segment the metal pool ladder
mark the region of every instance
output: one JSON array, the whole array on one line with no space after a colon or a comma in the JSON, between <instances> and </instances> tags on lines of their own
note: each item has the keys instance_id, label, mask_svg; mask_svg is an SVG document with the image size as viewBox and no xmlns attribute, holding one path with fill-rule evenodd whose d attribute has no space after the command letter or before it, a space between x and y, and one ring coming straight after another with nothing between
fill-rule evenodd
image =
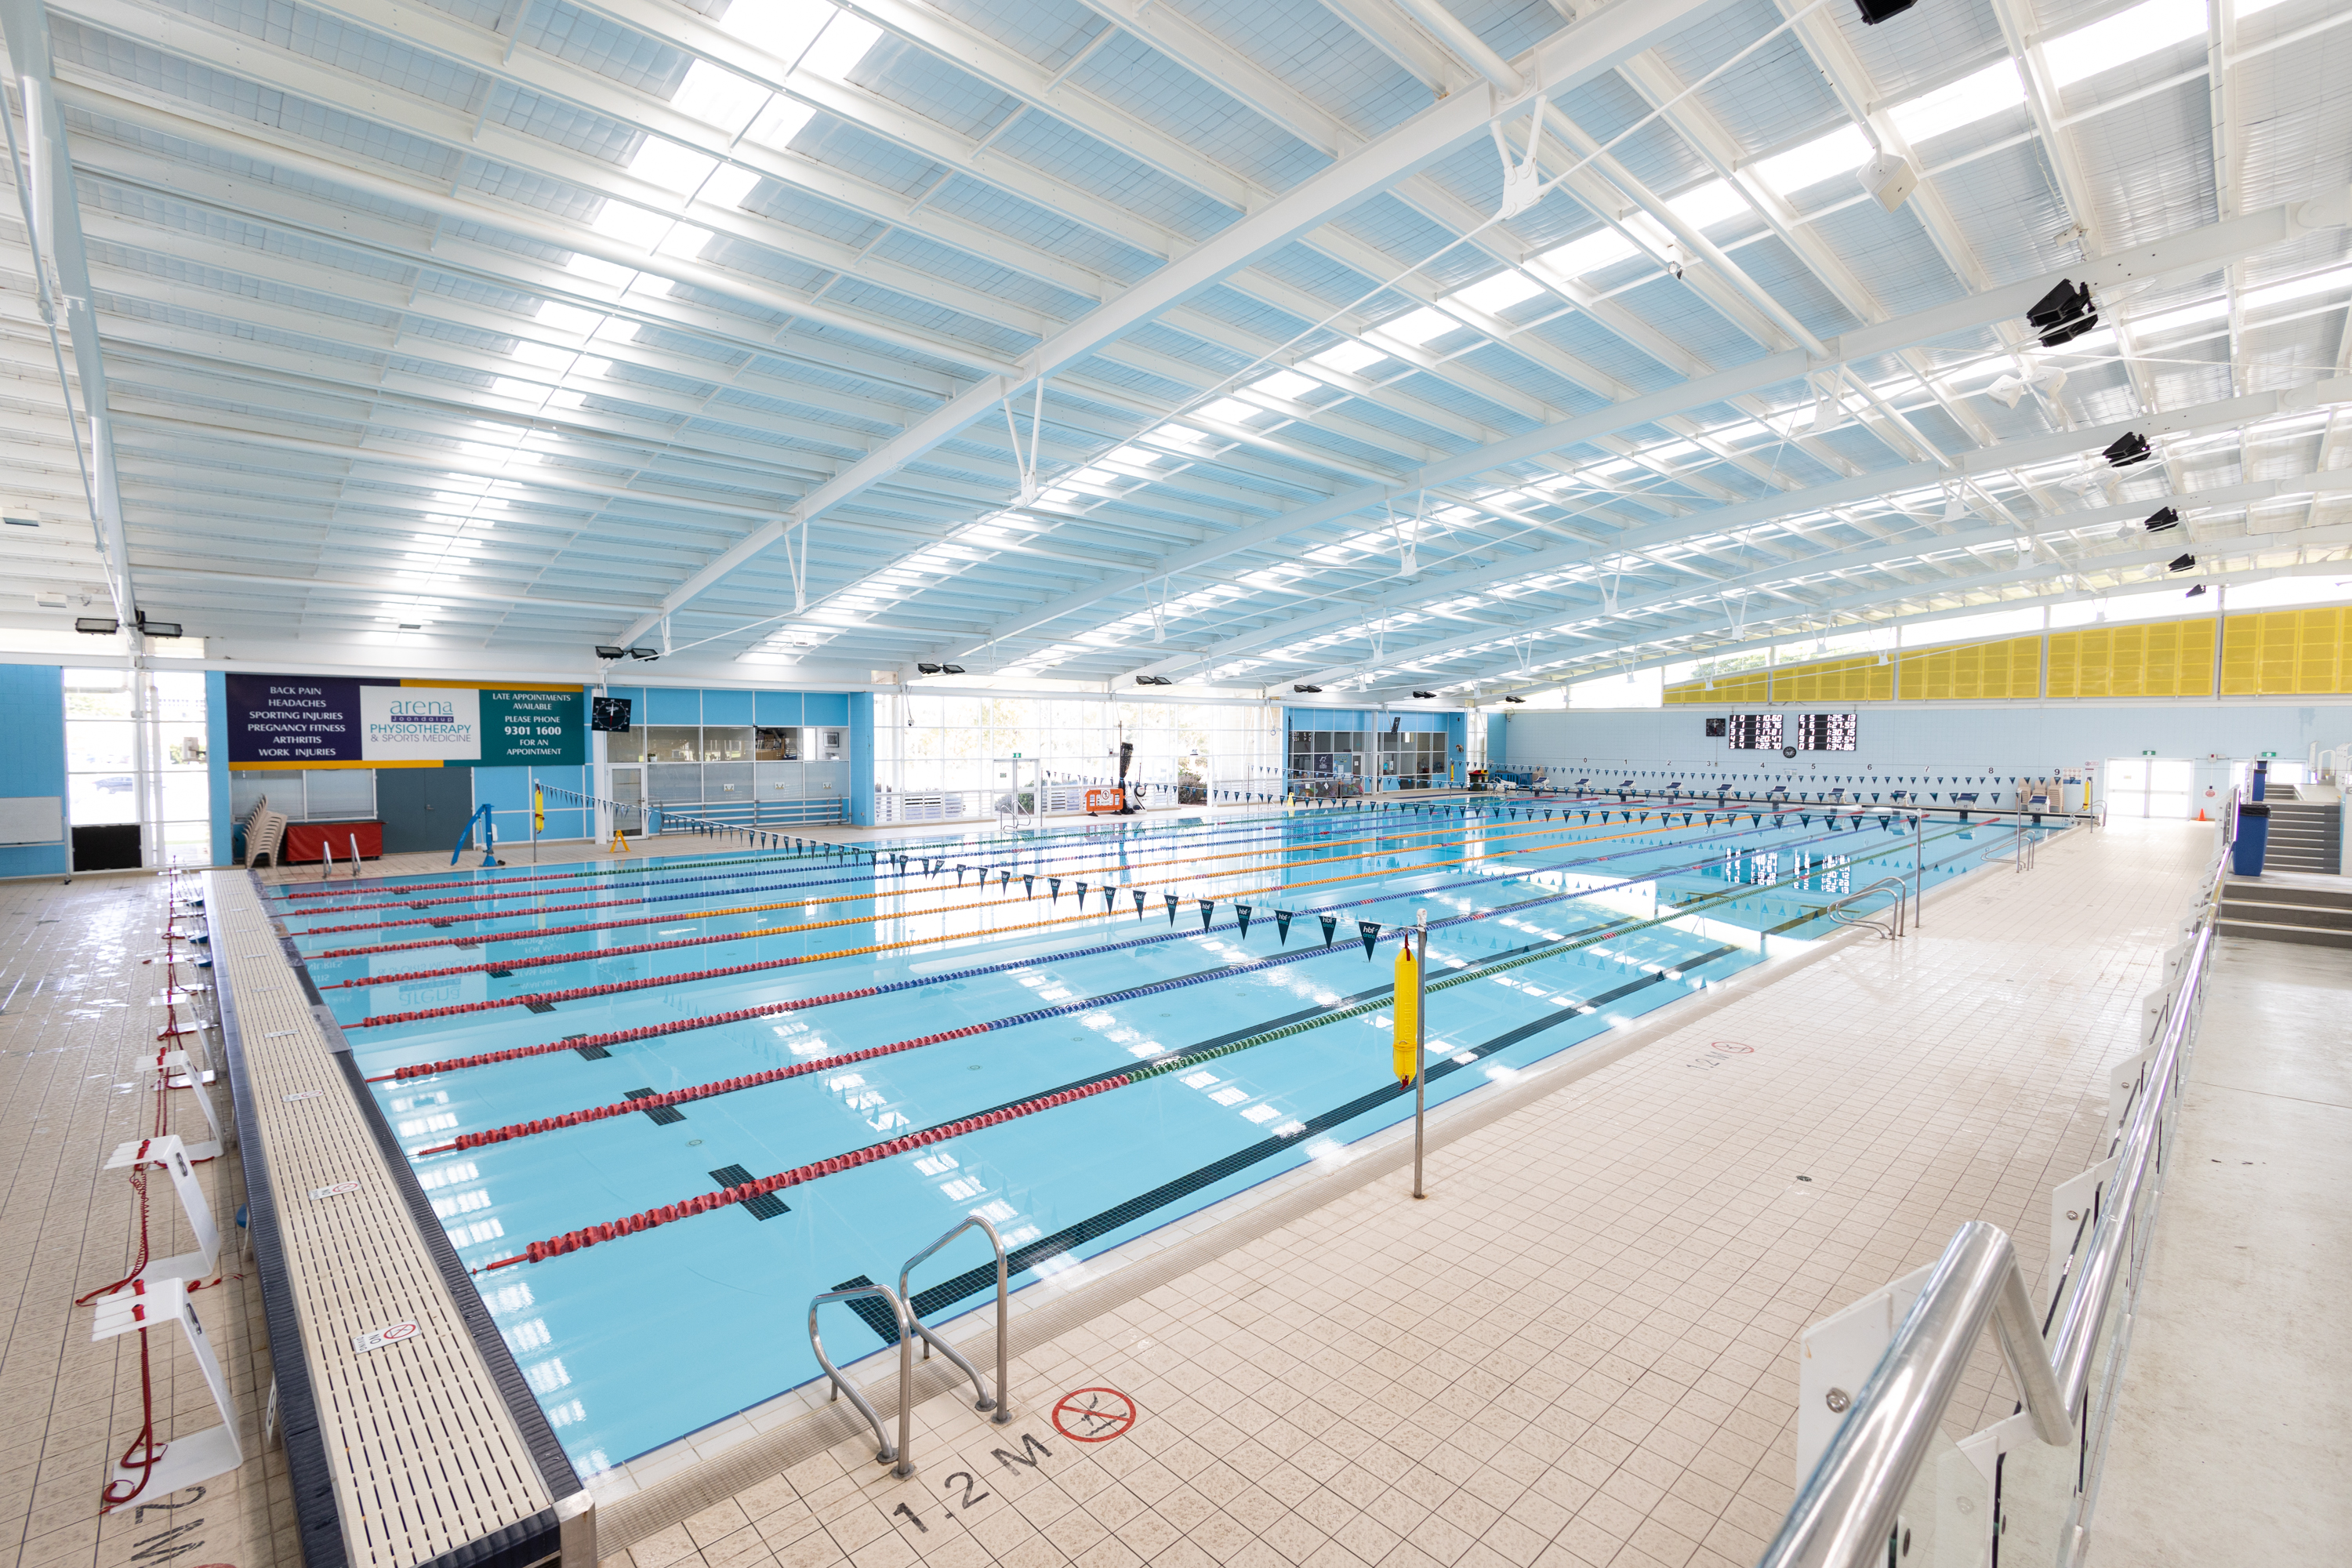
<instances>
[{"instance_id":1,"label":"metal pool ladder","mask_svg":"<svg viewBox=\"0 0 2352 1568\"><path fill-rule=\"evenodd\" d=\"M828 1401L845 1392L853 1405L873 1427L879 1444L877 1461L897 1460L894 1474L903 1478L914 1474L909 1448L912 1408L911 1316L900 1297L883 1285L866 1285L822 1293L812 1299L808 1314L808 1335L816 1358L828 1374L832 1389ZM894 1446L873 1405L826 1355L817 1331L818 1310L827 1302L847 1300L875 1295L889 1304L898 1327L898 1438Z\"/></svg>"},{"instance_id":2,"label":"metal pool ladder","mask_svg":"<svg viewBox=\"0 0 2352 1568\"><path fill-rule=\"evenodd\" d=\"M1008 1371L1009 1347L1008 1319L1009 1312L1008 1260L1003 1240L992 1222L975 1211L925 1248L908 1260L899 1276L898 1295L907 1304L908 1321L924 1342L924 1359L928 1359L933 1346L971 1378L977 1394L975 1409L992 1412L992 1421L1000 1425L1010 1421ZM966 1230L977 1227L988 1237L994 1250L996 1261L996 1395L992 1399L975 1366L958 1350L932 1332L913 1310L908 1279L913 1268L933 1256Z\"/></svg>"}]
</instances>

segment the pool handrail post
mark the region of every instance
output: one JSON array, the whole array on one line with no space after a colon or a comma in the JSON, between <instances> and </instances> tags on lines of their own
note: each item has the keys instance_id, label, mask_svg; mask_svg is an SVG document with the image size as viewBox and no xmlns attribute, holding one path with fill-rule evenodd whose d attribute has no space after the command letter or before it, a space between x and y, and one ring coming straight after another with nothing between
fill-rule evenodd
<instances>
[{"instance_id":1,"label":"pool handrail post","mask_svg":"<svg viewBox=\"0 0 2352 1568\"><path fill-rule=\"evenodd\" d=\"M1427 922L1425 908L1418 910L1415 931L1408 934L1408 942L1417 942L1416 962L1413 969L1415 988L1414 1037L1415 1065L1414 1082L1416 1098L1414 1132L1413 1198L1425 1199L1423 1174L1425 1121L1425 1088L1427 1072L1425 986L1427 958Z\"/></svg>"},{"instance_id":2,"label":"pool handrail post","mask_svg":"<svg viewBox=\"0 0 2352 1568\"><path fill-rule=\"evenodd\" d=\"M1009 1270L1007 1252L994 1225L976 1210L907 1261L899 1275L898 1294L907 1304L908 1321L924 1343L924 1360L934 1344L972 1380L977 1396L975 1409L992 1412L992 1421L999 1425L1011 1420L1008 1373L1009 1348ZM912 1268L934 1255L966 1230L976 1226L988 1237L996 1256L996 1393L992 1399L973 1364L955 1348L931 1331L913 1310L908 1280Z\"/></svg>"},{"instance_id":3,"label":"pool handrail post","mask_svg":"<svg viewBox=\"0 0 2352 1568\"><path fill-rule=\"evenodd\" d=\"M879 1446L877 1461L897 1460L893 1474L902 1478L914 1474L910 1452L912 1373L910 1315L901 1298L883 1285L867 1285L821 1293L811 1300L808 1314L808 1332L813 1351L828 1375L835 1395L845 1392L854 1405L874 1428ZM889 1302L898 1327L898 1437L894 1447L877 1411L856 1386L826 1356L817 1329L817 1311L825 1303L872 1295Z\"/></svg>"}]
</instances>

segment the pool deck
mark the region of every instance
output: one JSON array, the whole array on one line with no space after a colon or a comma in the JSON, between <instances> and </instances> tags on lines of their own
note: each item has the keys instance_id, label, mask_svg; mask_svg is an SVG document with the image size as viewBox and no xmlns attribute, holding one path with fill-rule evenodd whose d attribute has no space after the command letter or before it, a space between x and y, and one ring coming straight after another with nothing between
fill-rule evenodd
<instances>
[{"instance_id":1,"label":"pool deck","mask_svg":"<svg viewBox=\"0 0 2352 1568\"><path fill-rule=\"evenodd\" d=\"M1022 1291L1013 1333L1015 1421L993 1426L931 1364L919 1373L915 1478L895 1480L848 1413L797 1395L592 1482L607 1568L1017 1563L1747 1563L1761 1550L1793 1490L1793 1342L1804 1326L1934 1256L1962 1219L1990 1218L2038 1258L2044 1192L2084 1163L2105 1107L2105 1065L2128 1053L2139 998L2210 853L2210 829L2135 822L2053 844L2032 873L1978 872L1930 897L1921 936L1895 947L1860 934L1521 1076L1433 1117L1429 1200L1414 1203L1399 1138L1375 1139ZM118 1254L131 1220L117 1174L97 1171L138 1095L114 1090L143 1041L126 1005L89 1018L53 997L0 1019L0 1119L19 1155L7 1206L17 1305L0 1388L51 1415L0 1463L11 1566L149 1562L170 1512L93 1521L99 1451L137 1427L137 1358L89 1344L68 1295L112 1271L41 1259ZM206 1498L200 1562L274 1568L299 1561L280 1457L271 1451ZM161 911L154 879L8 888L0 914L150 929ZM248 1281L218 1299L247 1424L256 1426L268 1361ZM83 988L138 1005L149 987L137 944L120 940L79 956ZM1055 1404L1079 1389L1116 1389L1140 1415L1118 1436L1066 1415L1056 1430ZM1970 1431L2008 1399L1989 1346L1981 1349L1951 1428ZM28 1138L39 1082L74 1116L63 1137ZM446 868L446 854L369 863L369 875ZM239 1191L234 1156L211 1168L225 1214ZM545 862L604 858L585 844L541 847ZM110 1369L112 1396L88 1392L92 1352ZM314 866L264 879L315 880Z\"/></svg>"}]
</instances>

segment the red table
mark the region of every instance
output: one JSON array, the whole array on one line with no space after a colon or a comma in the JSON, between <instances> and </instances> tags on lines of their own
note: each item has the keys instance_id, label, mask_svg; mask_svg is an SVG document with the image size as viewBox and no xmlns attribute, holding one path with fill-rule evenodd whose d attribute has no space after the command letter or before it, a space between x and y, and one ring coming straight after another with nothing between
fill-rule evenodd
<instances>
[{"instance_id":1,"label":"red table","mask_svg":"<svg viewBox=\"0 0 2352 1568\"><path fill-rule=\"evenodd\" d=\"M324 859L322 847L331 847L337 861L348 858L352 837L356 837L362 858L377 858L383 855L383 824L379 821L289 824L284 831L282 855L283 863L315 862Z\"/></svg>"}]
</instances>

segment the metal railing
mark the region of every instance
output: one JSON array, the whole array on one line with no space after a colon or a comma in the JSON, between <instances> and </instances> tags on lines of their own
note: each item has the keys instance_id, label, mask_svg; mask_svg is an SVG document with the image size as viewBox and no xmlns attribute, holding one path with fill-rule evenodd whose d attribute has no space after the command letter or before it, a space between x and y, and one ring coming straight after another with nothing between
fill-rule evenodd
<instances>
[{"instance_id":1,"label":"metal railing","mask_svg":"<svg viewBox=\"0 0 2352 1568\"><path fill-rule=\"evenodd\" d=\"M910 1453L912 1395L912 1333L908 1311L902 1299L885 1286L868 1285L822 1293L812 1299L808 1313L808 1333L813 1351L832 1384L828 1403L845 1392L852 1404L874 1429L879 1447L876 1459L884 1462L896 1460L894 1474L903 1478L915 1473ZM825 1353L817 1328L818 1310L827 1302L845 1301L870 1296L887 1301L898 1326L898 1436L894 1445L874 1406L852 1381L835 1366Z\"/></svg>"},{"instance_id":2,"label":"metal railing","mask_svg":"<svg viewBox=\"0 0 2352 1568\"><path fill-rule=\"evenodd\" d=\"M2159 1194L2165 1124L2178 1102L2184 1057L2193 1038L2213 936L2213 905L2231 848L2234 817L2227 824L2170 990L2151 1000L2155 1041L2141 1067L2088 1237L2053 1285L2051 1328L2034 1310L2010 1237L1988 1222L1969 1221L1956 1233L1850 1407L1843 1420L1808 1478L1758 1568L1858 1568L1898 1561L1899 1520L1981 1333L1992 1328L2035 1438L2051 1447L2077 1446L2078 1460L2066 1468L2075 1489L2071 1528L2081 1531L2083 1500L2096 1484L2098 1442L2087 1403L2095 1355L2132 1262L2136 1222L2146 1218Z\"/></svg>"},{"instance_id":3,"label":"metal railing","mask_svg":"<svg viewBox=\"0 0 2352 1568\"><path fill-rule=\"evenodd\" d=\"M928 1360L933 1346L971 1378L976 1393L975 1409L992 1412L992 1420L999 1425L1011 1420L1009 1392L1009 1270L1007 1255L999 1233L989 1220L975 1211L906 1262L899 1276L898 1294L908 1303L909 1321L924 1342L923 1358ZM996 1392L992 1399L974 1365L957 1349L934 1333L913 1310L908 1280L912 1269L944 1247L966 1230L977 1227L987 1237L994 1251L996 1263Z\"/></svg>"},{"instance_id":4,"label":"metal railing","mask_svg":"<svg viewBox=\"0 0 2352 1568\"><path fill-rule=\"evenodd\" d=\"M1910 890L1902 876L1888 876L1878 879L1854 891L1824 910L1831 919L1840 924L1864 927L1879 931L1886 940L1899 940L1906 934L1907 900ZM1874 894L1890 890L1894 895L1893 903L1887 910L1880 912L1888 917L1883 921L1878 916L1855 913L1843 906Z\"/></svg>"}]
</instances>

